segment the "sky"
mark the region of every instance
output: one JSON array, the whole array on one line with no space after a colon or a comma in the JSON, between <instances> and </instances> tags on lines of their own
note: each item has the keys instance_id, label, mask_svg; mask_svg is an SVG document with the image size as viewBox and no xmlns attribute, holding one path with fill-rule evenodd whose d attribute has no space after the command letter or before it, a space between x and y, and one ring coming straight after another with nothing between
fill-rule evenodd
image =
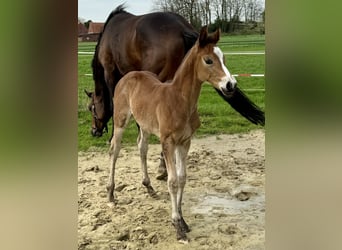
<instances>
[{"instance_id":1,"label":"sky","mask_svg":"<svg viewBox=\"0 0 342 250\"><path fill-rule=\"evenodd\" d=\"M125 3L126 9L129 12L133 14L138 15L149 13L153 11L153 3L152 5L153 0L78 0L78 17L85 19L85 21L91 20L94 22L105 22L111 11L115 9L119 4Z\"/></svg>"},{"instance_id":2,"label":"sky","mask_svg":"<svg viewBox=\"0 0 342 250\"><path fill-rule=\"evenodd\" d=\"M126 9L129 12L135 15L140 15L148 13L153 12L153 0L78 0L78 17L82 18L86 21L91 20L94 22L105 22L110 13L119 5L125 3ZM265 0L260 0L264 5Z\"/></svg>"}]
</instances>

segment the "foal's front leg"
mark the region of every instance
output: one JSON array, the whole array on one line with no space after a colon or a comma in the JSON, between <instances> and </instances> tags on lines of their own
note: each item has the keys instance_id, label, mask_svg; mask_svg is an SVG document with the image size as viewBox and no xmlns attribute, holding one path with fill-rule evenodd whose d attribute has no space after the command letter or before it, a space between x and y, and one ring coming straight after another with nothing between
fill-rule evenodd
<instances>
[{"instance_id":1,"label":"foal's front leg","mask_svg":"<svg viewBox=\"0 0 342 250\"><path fill-rule=\"evenodd\" d=\"M186 235L186 231L184 230L183 221L182 217L178 208L177 199L179 188L179 182L177 176L177 172L175 164L175 145L170 141L162 142L164 156L168 173L168 180L167 182L171 200L172 212L172 223L176 229L177 239L178 240L183 243L187 243L188 239Z\"/></svg>"},{"instance_id":2,"label":"foal's front leg","mask_svg":"<svg viewBox=\"0 0 342 250\"><path fill-rule=\"evenodd\" d=\"M184 232L190 232L190 228L189 227L185 221L182 214L182 207L181 209L182 203L183 193L186 182L186 159L190 146L190 140L186 142L183 145L177 146L176 151L176 162L177 176L179 184L179 186L177 194L177 208L181 217L181 227Z\"/></svg>"}]
</instances>

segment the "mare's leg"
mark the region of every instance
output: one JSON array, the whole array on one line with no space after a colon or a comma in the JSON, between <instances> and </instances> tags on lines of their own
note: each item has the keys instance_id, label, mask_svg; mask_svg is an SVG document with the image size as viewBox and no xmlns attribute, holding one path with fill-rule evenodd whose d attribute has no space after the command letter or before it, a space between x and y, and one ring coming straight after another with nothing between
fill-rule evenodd
<instances>
[{"instance_id":1,"label":"mare's leg","mask_svg":"<svg viewBox=\"0 0 342 250\"><path fill-rule=\"evenodd\" d=\"M171 200L172 212L172 223L176 229L177 239L178 240L183 243L187 243L188 241L185 231L182 228L182 218L179 212L177 202L177 197L179 186L179 182L177 176L177 172L175 164L175 147L174 143L171 138L167 138L162 141L163 152L166 164L168 174L168 178L167 182Z\"/></svg>"},{"instance_id":2,"label":"mare's leg","mask_svg":"<svg viewBox=\"0 0 342 250\"><path fill-rule=\"evenodd\" d=\"M167 180L167 171L164 157L163 152L161 152L160 159L160 164L158 168L158 172L159 174L156 178L156 179L161 180Z\"/></svg>"},{"instance_id":3,"label":"mare's leg","mask_svg":"<svg viewBox=\"0 0 342 250\"><path fill-rule=\"evenodd\" d=\"M139 147L141 162L142 171L143 175L142 184L147 188L148 192L151 196L155 196L155 192L151 185L150 179L148 175L147 168L147 158L148 144L148 140L149 134L144 131L140 128L139 135L137 141L138 147Z\"/></svg>"},{"instance_id":4,"label":"mare's leg","mask_svg":"<svg viewBox=\"0 0 342 250\"><path fill-rule=\"evenodd\" d=\"M179 184L179 188L177 194L177 208L179 213L181 217L181 221L180 226L181 224L181 228L184 232L188 232L190 231L189 227L183 218L181 206L182 202L183 193L186 181L186 158L189 150L190 144L190 140L181 145L176 146L176 162L177 176Z\"/></svg>"}]
</instances>

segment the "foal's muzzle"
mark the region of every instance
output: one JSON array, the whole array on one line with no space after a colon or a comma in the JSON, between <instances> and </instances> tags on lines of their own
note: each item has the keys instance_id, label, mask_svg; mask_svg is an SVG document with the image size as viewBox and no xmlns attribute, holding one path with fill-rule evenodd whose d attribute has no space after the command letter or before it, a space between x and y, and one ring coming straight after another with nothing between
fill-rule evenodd
<instances>
[{"instance_id":1,"label":"foal's muzzle","mask_svg":"<svg viewBox=\"0 0 342 250\"><path fill-rule=\"evenodd\" d=\"M229 82L226 84L226 87L229 92L230 91L234 91L235 90L236 82L227 81Z\"/></svg>"},{"instance_id":2,"label":"foal's muzzle","mask_svg":"<svg viewBox=\"0 0 342 250\"><path fill-rule=\"evenodd\" d=\"M228 81L226 85L226 86L221 88L222 93L227 96L231 96L234 92L237 84L235 83L237 82Z\"/></svg>"}]
</instances>

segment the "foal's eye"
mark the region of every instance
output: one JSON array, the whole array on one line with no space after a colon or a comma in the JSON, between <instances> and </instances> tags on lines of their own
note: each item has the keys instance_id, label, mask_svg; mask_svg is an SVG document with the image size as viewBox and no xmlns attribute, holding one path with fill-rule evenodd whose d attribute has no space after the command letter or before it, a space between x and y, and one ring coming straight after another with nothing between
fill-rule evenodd
<instances>
[{"instance_id":1,"label":"foal's eye","mask_svg":"<svg viewBox=\"0 0 342 250\"><path fill-rule=\"evenodd\" d=\"M205 63L209 65L213 64L213 62L210 58L206 58L208 59L205 59Z\"/></svg>"}]
</instances>

